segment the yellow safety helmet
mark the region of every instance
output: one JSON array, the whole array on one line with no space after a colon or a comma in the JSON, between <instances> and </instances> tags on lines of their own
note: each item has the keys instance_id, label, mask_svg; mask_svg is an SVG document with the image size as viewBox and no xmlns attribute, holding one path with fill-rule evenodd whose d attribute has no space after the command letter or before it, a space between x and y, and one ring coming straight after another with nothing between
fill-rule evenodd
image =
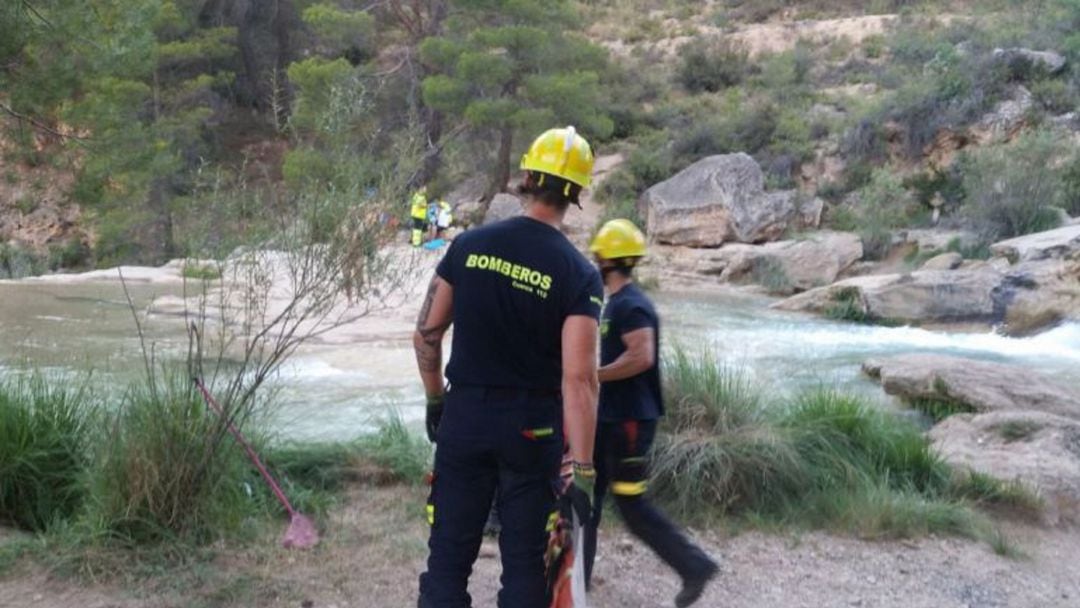
<instances>
[{"instance_id":1,"label":"yellow safety helmet","mask_svg":"<svg viewBox=\"0 0 1080 608\"><path fill-rule=\"evenodd\" d=\"M605 259L634 258L646 256L646 240L644 234L630 221L626 219L615 219L605 223L591 242L590 247L591 252Z\"/></svg>"},{"instance_id":2,"label":"yellow safety helmet","mask_svg":"<svg viewBox=\"0 0 1080 608\"><path fill-rule=\"evenodd\" d=\"M583 188L587 188L591 182L591 174L594 163L594 158L589 143L570 126L562 129L550 129L535 139L527 152L523 157L520 164L520 169L540 172L564 179Z\"/></svg>"}]
</instances>

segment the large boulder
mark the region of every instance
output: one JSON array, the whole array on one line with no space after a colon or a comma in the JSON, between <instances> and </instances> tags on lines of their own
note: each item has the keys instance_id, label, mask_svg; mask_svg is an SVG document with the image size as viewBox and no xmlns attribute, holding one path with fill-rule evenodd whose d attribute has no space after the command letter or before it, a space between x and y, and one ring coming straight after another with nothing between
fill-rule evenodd
<instances>
[{"instance_id":1,"label":"large boulder","mask_svg":"<svg viewBox=\"0 0 1080 608\"><path fill-rule=\"evenodd\" d=\"M777 294L788 294L827 285L836 280L837 276L861 258L863 254L861 239L856 234L840 232L819 232L801 239L775 242L762 245L730 244L715 250L689 250L687 255L675 256L674 265L679 270L720 277L722 281L736 283L756 283Z\"/></svg>"},{"instance_id":2,"label":"large boulder","mask_svg":"<svg viewBox=\"0 0 1080 608\"><path fill-rule=\"evenodd\" d=\"M518 197L505 193L498 193L492 200L484 217L483 224L485 225L524 214L524 208L521 201Z\"/></svg>"},{"instance_id":3,"label":"large boulder","mask_svg":"<svg viewBox=\"0 0 1080 608\"><path fill-rule=\"evenodd\" d=\"M822 204L820 200L804 197L793 191L765 193L762 170L750 156L741 153L711 156L698 161L669 179L648 189L639 202L639 211L645 219L650 237L659 243L697 247L717 247L727 242L758 243L777 240L786 230L814 227L819 223Z\"/></svg>"},{"instance_id":4,"label":"large boulder","mask_svg":"<svg viewBox=\"0 0 1080 608\"><path fill-rule=\"evenodd\" d=\"M856 316L860 319L918 324L930 323L977 322L993 323L1001 313L995 303L994 295L1002 280L1004 274L992 265L986 264L967 269L949 270L924 270L911 273L862 276L854 277L783 300L773 305L777 309L836 315L840 307L846 308L849 312L838 316Z\"/></svg>"},{"instance_id":5,"label":"large boulder","mask_svg":"<svg viewBox=\"0 0 1080 608\"><path fill-rule=\"evenodd\" d=\"M869 360L863 364L863 372L879 381L885 391L906 401L933 400L956 404L975 412L988 412L1012 410L1038 411L1080 420L1080 387L1024 367L952 356L925 354L905 354L886 358Z\"/></svg>"},{"instance_id":6,"label":"large boulder","mask_svg":"<svg viewBox=\"0 0 1080 608\"><path fill-rule=\"evenodd\" d=\"M1075 420L1038 412L1003 411L985 414L951 416L930 430L929 435L937 451L954 467L965 468L1005 480L1018 480L1036 491L1043 501L1043 514L1049 524L1080 522L1080 424Z\"/></svg>"},{"instance_id":7,"label":"large boulder","mask_svg":"<svg viewBox=\"0 0 1080 608\"><path fill-rule=\"evenodd\" d=\"M1080 257L1073 254L1075 259L1052 259L1023 263L1008 269L1004 279L994 294L1003 330L1010 335L1019 336L1029 335L1068 320L1080 321Z\"/></svg>"},{"instance_id":8,"label":"large boulder","mask_svg":"<svg viewBox=\"0 0 1080 608\"><path fill-rule=\"evenodd\" d=\"M1080 225L1071 225L1051 230L1022 236L999 242L991 246L991 251L996 254L1007 258L1014 263L1020 262L1075 257L1080 257Z\"/></svg>"}]
</instances>

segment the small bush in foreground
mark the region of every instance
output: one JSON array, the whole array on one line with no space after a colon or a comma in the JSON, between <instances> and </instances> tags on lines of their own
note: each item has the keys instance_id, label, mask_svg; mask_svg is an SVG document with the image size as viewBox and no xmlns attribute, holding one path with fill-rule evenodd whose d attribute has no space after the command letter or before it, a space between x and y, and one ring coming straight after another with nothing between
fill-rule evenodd
<instances>
[{"instance_id":1,"label":"small bush in foreground","mask_svg":"<svg viewBox=\"0 0 1080 608\"><path fill-rule=\"evenodd\" d=\"M57 521L71 516L80 505L83 496L81 477L86 464L87 430L94 404L85 391L73 391L61 385L52 385L44 378L36 376L30 379L13 383L0 383L0 518L27 530L42 531Z\"/></svg>"},{"instance_id":2,"label":"small bush in foreground","mask_svg":"<svg viewBox=\"0 0 1080 608\"><path fill-rule=\"evenodd\" d=\"M89 497L87 521L107 535L125 542L144 544L179 538L200 542L214 539L239 531L249 517L265 513L269 503L263 485L219 418L208 409L188 381L178 376L154 387L137 386L130 388L106 423L107 441L101 441L89 475ZM236 424L242 427L244 420L237 419Z\"/></svg>"}]
</instances>

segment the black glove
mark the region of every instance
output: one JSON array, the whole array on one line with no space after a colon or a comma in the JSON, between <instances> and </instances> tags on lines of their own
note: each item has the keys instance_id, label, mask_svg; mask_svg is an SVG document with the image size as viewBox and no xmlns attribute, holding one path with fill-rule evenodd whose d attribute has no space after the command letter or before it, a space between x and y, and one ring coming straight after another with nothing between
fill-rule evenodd
<instances>
[{"instance_id":1,"label":"black glove","mask_svg":"<svg viewBox=\"0 0 1080 608\"><path fill-rule=\"evenodd\" d=\"M582 522L590 522L595 495L596 471L591 463L572 462L572 479L567 491L570 495L572 504Z\"/></svg>"},{"instance_id":2,"label":"black glove","mask_svg":"<svg viewBox=\"0 0 1080 608\"><path fill-rule=\"evenodd\" d=\"M443 411L443 405L444 397L441 395L428 395L427 399L425 423L427 435L430 442L434 443L436 440L438 427L440 422Z\"/></svg>"}]
</instances>

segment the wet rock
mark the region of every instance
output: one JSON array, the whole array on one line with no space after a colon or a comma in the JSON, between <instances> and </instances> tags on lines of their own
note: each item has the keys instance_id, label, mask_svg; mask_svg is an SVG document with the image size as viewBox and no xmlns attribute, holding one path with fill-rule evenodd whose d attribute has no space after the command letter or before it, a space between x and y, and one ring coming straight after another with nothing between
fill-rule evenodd
<instances>
[{"instance_id":1,"label":"wet rock","mask_svg":"<svg viewBox=\"0 0 1080 608\"><path fill-rule=\"evenodd\" d=\"M693 164L671 178L648 189L639 202L639 211L646 220L649 236L659 243L697 247L716 247L728 242L757 243L777 240L786 230L817 226L823 206L821 200L805 197L794 191L765 193L762 170L750 156L740 153L707 157Z\"/></svg>"},{"instance_id":2,"label":"wet rock","mask_svg":"<svg viewBox=\"0 0 1080 608\"><path fill-rule=\"evenodd\" d=\"M518 216L523 214L524 210L521 200L517 197L506 193L500 193L493 198L485 215L483 223L485 225Z\"/></svg>"},{"instance_id":3,"label":"wet rock","mask_svg":"<svg viewBox=\"0 0 1080 608\"><path fill-rule=\"evenodd\" d=\"M952 466L966 468L1006 480L1019 480L1036 491L1043 500L1044 515L1050 524L1080 522L1080 424L1077 420L1040 412L1003 411L983 414L968 414L951 416L930 430L929 435L935 447Z\"/></svg>"},{"instance_id":4,"label":"wet rock","mask_svg":"<svg viewBox=\"0 0 1080 608\"><path fill-rule=\"evenodd\" d=\"M864 373L880 382L885 392L907 401L926 399L943 401L960 405L976 412L988 412L1012 410L1037 411L1080 420L1080 387L1070 385L1026 367L941 355L919 354L907 354L885 358L868 360L862 366Z\"/></svg>"},{"instance_id":5,"label":"wet rock","mask_svg":"<svg viewBox=\"0 0 1080 608\"><path fill-rule=\"evenodd\" d=\"M963 257L959 253L951 252L947 252L936 256L926 261L921 268L923 270L952 270L960 267L964 261Z\"/></svg>"}]
</instances>

